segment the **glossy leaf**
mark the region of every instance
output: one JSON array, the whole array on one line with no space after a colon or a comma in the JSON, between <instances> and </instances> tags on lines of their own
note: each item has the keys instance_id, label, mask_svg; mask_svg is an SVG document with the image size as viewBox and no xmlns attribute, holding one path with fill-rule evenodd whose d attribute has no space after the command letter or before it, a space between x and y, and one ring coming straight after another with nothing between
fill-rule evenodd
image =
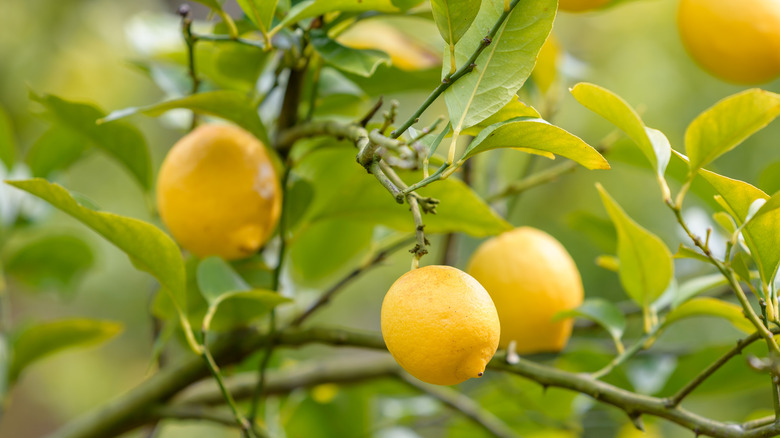
<instances>
[{"instance_id":1,"label":"glossy leaf","mask_svg":"<svg viewBox=\"0 0 780 438\"><path fill-rule=\"evenodd\" d=\"M278 0L236 0L246 15L263 33L267 33L270 29L271 25L278 2Z\"/></svg>"},{"instance_id":2,"label":"glossy leaf","mask_svg":"<svg viewBox=\"0 0 780 438\"><path fill-rule=\"evenodd\" d=\"M6 168L10 170L14 165L16 158L16 145L10 119L3 107L0 105L0 162L4 164Z\"/></svg>"},{"instance_id":3,"label":"glossy leaf","mask_svg":"<svg viewBox=\"0 0 780 438\"><path fill-rule=\"evenodd\" d=\"M728 281L722 274L718 273L694 278L686 281L679 286L672 302L672 307L675 308L694 297L715 288L727 285Z\"/></svg>"},{"instance_id":4,"label":"glossy leaf","mask_svg":"<svg viewBox=\"0 0 780 438\"><path fill-rule=\"evenodd\" d=\"M699 297L687 301L667 314L664 324L666 326L670 325L677 321L687 318L705 316L712 316L727 319L737 329L747 334L751 334L756 331L754 326L750 322L744 315L743 310L739 305L726 302L715 298L707 297Z\"/></svg>"},{"instance_id":5,"label":"glossy leaf","mask_svg":"<svg viewBox=\"0 0 780 438\"><path fill-rule=\"evenodd\" d=\"M629 296L641 306L648 306L663 294L673 277L673 268L672 257L666 246L659 238L642 227L629 217L598 183L597 186L604 205L617 230L618 236L618 243L617 254L620 261L619 277L624 288Z\"/></svg>"},{"instance_id":6,"label":"glossy leaf","mask_svg":"<svg viewBox=\"0 0 780 438\"><path fill-rule=\"evenodd\" d=\"M692 173L707 165L723 154L733 149L753 134L767 125L780 114L780 95L759 89L750 89L725 98L699 115L688 127L685 134L685 151L690 160L690 166Z\"/></svg>"},{"instance_id":7,"label":"glossy leaf","mask_svg":"<svg viewBox=\"0 0 780 438\"><path fill-rule=\"evenodd\" d=\"M180 307L185 303L185 275L184 264L178 247L172 239L157 227L142 221L106 212L95 211L81 205L62 186L37 178L28 180L8 181L9 184L37 196L80 221L115 245L129 256L136 267L152 274L166 288L171 291Z\"/></svg>"},{"instance_id":8,"label":"glossy leaf","mask_svg":"<svg viewBox=\"0 0 780 438\"><path fill-rule=\"evenodd\" d=\"M607 169L611 167L601 154L581 139L568 132L541 119L521 117L492 125L481 131L464 152L463 159L467 159L474 155L488 150L507 147L531 149L556 154L573 160L589 169Z\"/></svg>"},{"instance_id":9,"label":"glossy leaf","mask_svg":"<svg viewBox=\"0 0 780 438\"><path fill-rule=\"evenodd\" d=\"M77 133L67 128L58 125L54 125L40 136L27 153L26 161L34 177L47 177L56 171L65 170L78 160L88 148L82 137Z\"/></svg>"},{"instance_id":10,"label":"glossy leaf","mask_svg":"<svg viewBox=\"0 0 780 438\"><path fill-rule=\"evenodd\" d=\"M372 11L392 13L401 11L391 0L306 0L296 4L290 9L286 17L281 21L280 25L285 26L289 24L295 23L303 19L314 17L335 11L346 12L359 12Z\"/></svg>"},{"instance_id":11,"label":"glossy leaf","mask_svg":"<svg viewBox=\"0 0 780 438\"><path fill-rule=\"evenodd\" d=\"M301 223L305 224L328 219L363 221L369 224L382 225L401 231L414 232L414 225L407 207L398 203L375 179L356 163L354 149L347 147L321 148L307 155L295 169L296 175L315 183L314 199ZM426 232L433 233L462 232L478 237L498 234L513 227L494 212L481 198L462 182L454 178L449 178L430 185L418 191L421 196L432 197L440 200L436 215L425 215ZM421 172L402 172L398 175L412 183L422 178Z\"/></svg>"},{"instance_id":12,"label":"glossy leaf","mask_svg":"<svg viewBox=\"0 0 780 438\"><path fill-rule=\"evenodd\" d=\"M775 209L752 219L742 230L742 234L759 271L763 284L770 284L780 262L780 233L777 228L780 223L780 210ZM722 204L727 211L736 221L738 226L742 226L747 219L751 205L758 199L766 199L770 197L757 188L745 182L726 177L701 169L699 173L719 193Z\"/></svg>"},{"instance_id":13,"label":"glossy leaf","mask_svg":"<svg viewBox=\"0 0 780 438\"><path fill-rule=\"evenodd\" d=\"M579 103L607 120L621 130L633 140L652 165L654 169L659 175L663 175L669 162L671 154L671 146L665 136L659 131L646 127L640 117L630 105L617 95L606 89L590 83L580 83L571 88L571 93Z\"/></svg>"},{"instance_id":14,"label":"glossy leaf","mask_svg":"<svg viewBox=\"0 0 780 438\"><path fill-rule=\"evenodd\" d=\"M516 96L497 112L484 120L473 126L465 129L461 131L461 135L467 135L476 136L484 129L492 125L521 117L536 118L541 118L540 113L534 108L522 102Z\"/></svg>"},{"instance_id":15,"label":"glossy leaf","mask_svg":"<svg viewBox=\"0 0 780 438\"><path fill-rule=\"evenodd\" d=\"M122 328L120 324L113 322L84 319L71 319L48 322L32 326L24 330L14 338L11 346L12 352L12 360L9 369L9 379L12 383L24 369L40 359L65 349L81 346L87 346L107 341L121 332Z\"/></svg>"},{"instance_id":16,"label":"glossy leaf","mask_svg":"<svg viewBox=\"0 0 780 438\"><path fill-rule=\"evenodd\" d=\"M67 101L56 96L44 94L40 95L31 94L31 98L40 103L47 109L46 115L56 123L64 126L80 135L84 140L107 153L128 169L145 190L150 190L152 183L152 170L150 154L145 140L140 131L132 125L122 122L97 124L97 121L105 116L103 111L92 105Z\"/></svg>"},{"instance_id":17,"label":"glossy leaf","mask_svg":"<svg viewBox=\"0 0 780 438\"><path fill-rule=\"evenodd\" d=\"M733 234L737 230L737 226L732 217L728 213L724 212L717 212L713 214L713 220L720 225L723 230L729 235Z\"/></svg>"},{"instance_id":18,"label":"glossy leaf","mask_svg":"<svg viewBox=\"0 0 780 438\"><path fill-rule=\"evenodd\" d=\"M328 64L340 70L350 73L365 77L371 77L380 64L390 65L390 56L381 51L368 49L364 50L351 48L343 45L332 39L322 30L313 30L311 33L311 43L314 48Z\"/></svg>"},{"instance_id":19,"label":"glossy leaf","mask_svg":"<svg viewBox=\"0 0 780 438\"><path fill-rule=\"evenodd\" d=\"M230 90L221 90L217 91L204 92L143 107L132 107L114 111L102 120L103 123L109 122L138 113L156 117L172 109L188 109L198 113L218 117L233 122L250 132L263 142L269 144L266 130L254 106L245 94Z\"/></svg>"},{"instance_id":20,"label":"glossy leaf","mask_svg":"<svg viewBox=\"0 0 780 438\"><path fill-rule=\"evenodd\" d=\"M458 42L463 35L467 31L479 12L482 0L431 0L433 18L442 37L447 44L454 44Z\"/></svg>"},{"instance_id":21,"label":"glossy leaf","mask_svg":"<svg viewBox=\"0 0 780 438\"><path fill-rule=\"evenodd\" d=\"M78 279L93 265L94 257L92 250L82 239L71 235L51 235L40 237L28 243L10 255L5 263L5 269L8 274L18 281L31 287L39 289L56 289L65 290L72 289Z\"/></svg>"},{"instance_id":22,"label":"glossy leaf","mask_svg":"<svg viewBox=\"0 0 780 438\"><path fill-rule=\"evenodd\" d=\"M626 321L624 316L617 306L606 300L599 298L586 299L578 308L558 313L555 315L554 320L560 320L569 317L581 317L587 319L596 323L605 329L615 341L619 341L625 332Z\"/></svg>"},{"instance_id":23,"label":"glossy leaf","mask_svg":"<svg viewBox=\"0 0 780 438\"><path fill-rule=\"evenodd\" d=\"M444 92L446 102L452 124L456 132L474 125L497 112L512 99L525 82L533 69L538 54L550 32L557 8L555 0L523 0L516 5L487 47L476 60L477 68L459 79ZM483 0L482 7L473 24L456 46L456 63L458 67L464 64L480 44L485 36L487 29L491 29L504 10L504 0ZM446 50L443 62L443 75L449 74L450 66L449 54Z\"/></svg>"},{"instance_id":24,"label":"glossy leaf","mask_svg":"<svg viewBox=\"0 0 780 438\"><path fill-rule=\"evenodd\" d=\"M780 208L780 192L773 195L761 205L759 209L753 215L751 220L755 220L765 214L770 213Z\"/></svg>"}]
</instances>

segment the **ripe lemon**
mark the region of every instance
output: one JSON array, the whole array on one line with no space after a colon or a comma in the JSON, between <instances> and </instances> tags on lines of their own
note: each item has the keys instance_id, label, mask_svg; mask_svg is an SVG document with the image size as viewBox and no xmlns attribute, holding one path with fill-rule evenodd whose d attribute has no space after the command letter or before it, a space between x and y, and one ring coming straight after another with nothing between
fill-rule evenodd
<instances>
[{"instance_id":1,"label":"ripe lemon","mask_svg":"<svg viewBox=\"0 0 780 438\"><path fill-rule=\"evenodd\" d=\"M713 74L728 81L747 84L765 82L780 75L780 0L680 0L677 23L682 40L689 53L700 65Z\"/></svg>"},{"instance_id":2,"label":"ripe lemon","mask_svg":"<svg viewBox=\"0 0 780 438\"><path fill-rule=\"evenodd\" d=\"M262 143L249 133L232 125L204 124L178 141L168 153L159 172L157 186L157 205L163 221L180 245L200 257L216 255L229 260L242 258L252 255L267 241L278 221L281 207L281 190L275 171Z\"/></svg>"},{"instance_id":3,"label":"ripe lemon","mask_svg":"<svg viewBox=\"0 0 780 438\"><path fill-rule=\"evenodd\" d=\"M564 11L573 12L579 12L598 8L603 6L607 4L611 0L559 0L559 9Z\"/></svg>"},{"instance_id":4,"label":"ripe lemon","mask_svg":"<svg viewBox=\"0 0 780 438\"><path fill-rule=\"evenodd\" d=\"M474 253L466 270L484 286L491 296L496 306L502 327L500 345L504 349L512 340L516 341L516 352L524 354L559 351L564 347L570 336L573 323L571 319L557 322L552 321L553 316L560 311L575 308L582 303L584 293L580 275L574 262L564 247L550 235L540 230L529 227L521 227L487 240Z\"/></svg>"},{"instance_id":5,"label":"ripe lemon","mask_svg":"<svg viewBox=\"0 0 780 438\"><path fill-rule=\"evenodd\" d=\"M476 280L461 270L447 266L426 266L408 272L395 281L385 296L381 311L381 330L388 349L397 362L408 372L424 382L441 385L453 385L469 379L482 376L486 365L497 350L500 333L499 319L490 296Z\"/></svg>"}]
</instances>

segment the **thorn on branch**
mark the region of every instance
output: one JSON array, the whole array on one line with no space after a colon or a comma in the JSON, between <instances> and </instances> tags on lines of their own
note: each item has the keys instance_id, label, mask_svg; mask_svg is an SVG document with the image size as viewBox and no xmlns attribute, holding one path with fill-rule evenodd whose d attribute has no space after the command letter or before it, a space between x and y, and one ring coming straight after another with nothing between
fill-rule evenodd
<instances>
[{"instance_id":1,"label":"thorn on branch","mask_svg":"<svg viewBox=\"0 0 780 438\"><path fill-rule=\"evenodd\" d=\"M632 412L628 413L630 419L635 428L640 431L645 432L645 427L642 419L641 414L635 412Z\"/></svg>"}]
</instances>

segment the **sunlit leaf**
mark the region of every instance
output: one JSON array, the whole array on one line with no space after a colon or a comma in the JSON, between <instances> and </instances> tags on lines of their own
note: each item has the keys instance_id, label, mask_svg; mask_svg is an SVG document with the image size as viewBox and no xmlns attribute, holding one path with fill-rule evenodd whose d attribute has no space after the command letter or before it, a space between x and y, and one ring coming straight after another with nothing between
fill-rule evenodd
<instances>
[{"instance_id":1,"label":"sunlit leaf","mask_svg":"<svg viewBox=\"0 0 780 438\"><path fill-rule=\"evenodd\" d=\"M680 243L678 250L674 255L674 258L686 258L698 260L706 263L710 263L709 258L700 251L700 250L688 247Z\"/></svg>"},{"instance_id":2,"label":"sunlit leaf","mask_svg":"<svg viewBox=\"0 0 780 438\"><path fill-rule=\"evenodd\" d=\"M263 142L268 144L268 139L266 131L256 109L245 94L229 90L206 92L167 101L143 107L132 107L115 111L102 119L103 123L110 122L137 113L141 113L151 116L158 116L170 110L182 108L189 109L198 113L219 117L233 122L250 132Z\"/></svg>"},{"instance_id":3,"label":"sunlit leaf","mask_svg":"<svg viewBox=\"0 0 780 438\"><path fill-rule=\"evenodd\" d=\"M617 229L618 237L618 245L617 254L620 261L619 277L624 288L629 296L641 306L647 306L663 294L673 277L673 268L672 257L666 246L659 238L642 227L629 217L601 186L596 184L605 207Z\"/></svg>"},{"instance_id":4,"label":"sunlit leaf","mask_svg":"<svg viewBox=\"0 0 780 438\"><path fill-rule=\"evenodd\" d=\"M377 67L382 63L390 65L390 57L385 53L381 51L368 49L364 50L351 48L343 45L332 39L322 30L313 30L311 33L311 44L327 63L336 68L350 73L366 77L372 76Z\"/></svg>"},{"instance_id":5,"label":"sunlit leaf","mask_svg":"<svg viewBox=\"0 0 780 438\"><path fill-rule=\"evenodd\" d=\"M94 259L92 249L80 238L70 235L49 235L37 238L9 255L5 264L5 271L16 280L36 289L56 289L65 290L72 289L78 279L93 265Z\"/></svg>"},{"instance_id":6,"label":"sunlit leaf","mask_svg":"<svg viewBox=\"0 0 780 438\"><path fill-rule=\"evenodd\" d=\"M685 302L667 314L664 324L666 326L670 325L677 321L687 318L705 316L712 316L727 319L737 329L748 335L756 331L756 329L744 315L742 307L738 305L726 302L715 298L707 297L698 297Z\"/></svg>"},{"instance_id":7,"label":"sunlit leaf","mask_svg":"<svg viewBox=\"0 0 780 438\"><path fill-rule=\"evenodd\" d=\"M130 124L121 122L97 124L97 121L105 116L104 112L92 105L67 101L56 96L45 94L41 95L31 94L31 98L40 103L47 109L46 115L56 123L60 124L77 133L87 142L106 152L126 167L145 190L151 189L152 179L152 173L151 160L147 145L140 131Z\"/></svg>"},{"instance_id":8,"label":"sunlit leaf","mask_svg":"<svg viewBox=\"0 0 780 438\"><path fill-rule=\"evenodd\" d=\"M685 151L690 160L690 166L692 173L705 166L723 154L733 149L753 134L767 125L780 114L780 95L760 89L750 89L728 97L720 101L702 113L688 126L685 136Z\"/></svg>"},{"instance_id":9,"label":"sunlit leaf","mask_svg":"<svg viewBox=\"0 0 780 438\"><path fill-rule=\"evenodd\" d=\"M431 0L433 18L445 43L453 45L458 42L471 25L480 9L482 0Z\"/></svg>"},{"instance_id":10,"label":"sunlit leaf","mask_svg":"<svg viewBox=\"0 0 780 438\"><path fill-rule=\"evenodd\" d=\"M555 82L558 75L558 65L563 51L560 44L554 34L551 33L539 52L538 58L535 66L532 72L531 77L535 84L542 93L547 93Z\"/></svg>"},{"instance_id":11,"label":"sunlit leaf","mask_svg":"<svg viewBox=\"0 0 780 438\"><path fill-rule=\"evenodd\" d=\"M680 284L674 297L672 304L673 308L677 307L694 297L715 288L727 285L728 281L722 274L718 273L694 278L686 281Z\"/></svg>"},{"instance_id":12,"label":"sunlit leaf","mask_svg":"<svg viewBox=\"0 0 780 438\"><path fill-rule=\"evenodd\" d=\"M59 351L75 347L92 345L107 341L121 332L122 328L120 324L113 322L84 319L70 319L47 322L31 326L14 337L11 347L12 353L12 360L9 369L9 380L13 382L26 367L43 358Z\"/></svg>"},{"instance_id":13,"label":"sunlit leaf","mask_svg":"<svg viewBox=\"0 0 780 438\"><path fill-rule=\"evenodd\" d=\"M497 112L484 120L473 126L465 129L461 131L461 135L467 135L476 136L484 129L492 125L521 117L536 118L542 118L537 110L521 101L516 96Z\"/></svg>"},{"instance_id":14,"label":"sunlit leaf","mask_svg":"<svg viewBox=\"0 0 780 438\"><path fill-rule=\"evenodd\" d=\"M763 283L769 285L780 262L780 233L777 228L780 223L780 210L775 209L755 218L745 225L742 231L745 243L750 250L751 255L755 261ZM745 182L733 179L705 170L700 170L699 174L714 187L719 194L722 204L727 211L736 221L739 226L743 225L747 219L751 205L758 199L769 199L768 195L755 187Z\"/></svg>"},{"instance_id":15,"label":"sunlit leaf","mask_svg":"<svg viewBox=\"0 0 780 438\"><path fill-rule=\"evenodd\" d=\"M329 0L325 1L319 0L306 0L298 3L290 9L286 17L281 21L280 25L285 26L289 24L295 23L303 19L314 17L335 11L346 12L362 12L366 11L389 12L398 12L401 10L390 0Z\"/></svg>"},{"instance_id":16,"label":"sunlit leaf","mask_svg":"<svg viewBox=\"0 0 780 438\"><path fill-rule=\"evenodd\" d=\"M661 132L651 128L647 128L639 116L632 107L619 96L606 89L590 83L580 83L571 89L571 93L579 103L607 120L620 129L634 141L659 175L663 175L669 162L671 154L671 147L667 139Z\"/></svg>"},{"instance_id":17,"label":"sunlit leaf","mask_svg":"<svg viewBox=\"0 0 780 438\"><path fill-rule=\"evenodd\" d=\"M262 32L269 32L271 25L278 2L278 0L236 0L246 15Z\"/></svg>"},{"instance_id":18,"label":"sunlit leaf","mask_svg":"<svg viewBox=\"0 0 780 438\"><path fill-rule=\"evenodd\" d=\"M491 42L475 61L476 68L458 80L446 90L444 94L452 125L457 132L480 122L498 111L515 96L530 75L536 61L536 57L550 32L557 8L555 0L525 0L519 2L514 8ZM504 10L504 0L483 0L483 5L473 24L456 46L456 66L462 66L482 42L488 29L492 28ZM446 50L443 62L443 76L450 72L449 54Z\"/></svg>"},{"instance_id":19,"label":"sunlit leaf","mask_svg":"<svg viewBox=\"0 0 780 438\"><path fill-rule=\"evenodd\" d=\"M713 216L714 221L720 225L724 231L730 235L734 233L737 229L737 226L732 217L728 213L724 212L715 212Z\"/></svg>"},{"instance_id":20,"label":"sunlit leaf","mask_svg":"<svg viewBox=\"0 0 780 438\"><path fill-rule=\"evenodd\" d=\"M619 260L617 257L610 255L599 255L595 261L596 265L604 269L609 270L615 272L619 272Z\"/></svg>"},{"instance_id":21,"label":"sunlit leaf","mask_svg":"<svg viewBox=\"0 0 780 438\"><path fill-rule=\"evenodd\" d=\"M131 258L135 266L155 276L160 283L174 294L179 305L185 304L185 275L184 264L178 247L172 239L157 227L142 221L106 212L95 211L80 205L62 186L37 178L28 180L8 181L7 183L41 198L85 224L122 250Z\"/></svg>"},{"instance_id":22,"label":"sunlit leaf","mask_svg":"<svg viewBox=\"0 0 780 438\"><path fill-rule=\"evenodd\" d=\"M466 159L474 155L488 150L508 147L534 149L559 155L573 160L589 169L610 169L609 164L599 152L579 138L568 132L541 119L521 117L489 126L480 132L465 151L462 159Z\"/></svg>"}]
</instances>

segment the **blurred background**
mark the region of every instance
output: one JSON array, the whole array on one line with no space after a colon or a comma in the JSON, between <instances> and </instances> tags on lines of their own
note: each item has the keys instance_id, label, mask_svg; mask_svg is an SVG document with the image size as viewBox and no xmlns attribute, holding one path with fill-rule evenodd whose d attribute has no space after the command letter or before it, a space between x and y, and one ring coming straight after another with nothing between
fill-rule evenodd
<instances>
[{"instance_id":1,"label":"blurred background","mask_svg":"<svg viewBox=\"0 0 780 438\"><path fill-rule=\"evenodd\" d=\"M55 94L69 100L94 103L106 111L153 103L177 94L176 84L167 87L160 73L141 62L160 50L184 53L176 1L48 0L4 1L0 17L0 105L7 112L20 155L29 150L49 126L37 114L41 108L29 98L30 92ZM12 326L66 317L88 317L122 322L122 335L99 347L67 351L40 362L22 374L0 423L0 438L39 437L131 388L148 375L153 339L149 306L154 292L150 276L134 269L124 254L72 219L45 206L32 206L40 220L8 237L0 251L7 254L46 233L65 233L82 239L93 252L92 267L64 284L37 284L28 278L9 278ZM601 11L580 14L558 13L553 32L560 46L558 81L545 99L532 89L520 95L523 100L541 109L549 120L595 145L613 130L608 123L577 104L565 89L579 81L592 82L612 90L639 109L646 124L663 131L680 152L686 125L700 112L726 96L747 88L722 82L700 69L685 52L675 26L676 0L635 0ZM614 239L593 183L599 180L635 220L660 236L673 251L684 238L670 213L663 205L653 175L642 168L630 144L621 140L607 156L614 170L590 172L582 169L527 192L511 202L495 205L512 224L539 227L563 242L581 270L587 297L605 297L618 303L627 300L615 273L595 266L596 257L614 250ZM288 436L395 437L480 436L478 432L426 397L384 395L382 385L348 388L321 388L296 395L302 400L289 413L291 420L309 424ZM531 436L615 436L627 422L622 413L566 391L548 390L545 396L537 385L506 376L487 376L482 380L461 385L489 409L506 414ZM613 382L650 394L669 394L739 337L739 333L723 320L697 319L668 329L653 350L612 375ZM125 170L102 153L90 153L51 178L92 200L104 210L158 223L149 213L146 196ZM741 421L766 414L772 403L767 383L736 359L685 402L688 409L723 420ZM316 316L316 322L378 330L381 299L392 281L408 268L408 255L403 252L348 287L336 302ZM780 163L780 124L774 123L710 167L717 172L752 183L770 194L780 189L775 163ZM474 189L485 195L513 179L550 165L549 161L510 150L474 162ZM592 330L575 334L564 355L540 359L568 369L596 368L610 352L606 338ZM163 118L133 117L130 121L141 129L148 143L156 170L169 147L186 131L180 117L173 113ZM180 421L164 425L157 437L239 437L236 431ZM685 214L701 234L711 222L711 202L701 190L688 198ZM462 268L480 241L464 235L457 239L455 264ZM408 114L427 93L422 88L385 97L399 99ZM645 420L659 436L690 436L690 432L649 418ZM708 272L700 263L677 260L677 280ZM439 237L422 263L429 264L441 259ZM359 424L345 433L331 424L334 417ZM425 113L429 120L447 111L440 101ZM322 352L308 348L291 354L289 362ZM329 278L301 289L300 293L314 293L329 282ZM240 9L230 0L224 6L236 18ZM205 9L193 4L196 19L206 19ZM411 29L419 35L437 35L432 29ZM780 81L761 85L780 93ZM0 199L19 195L0 187ZM357 410L372 423L354 420ZM25 177L23 168L9 177Z\"/></svg>"}]
</instances>

